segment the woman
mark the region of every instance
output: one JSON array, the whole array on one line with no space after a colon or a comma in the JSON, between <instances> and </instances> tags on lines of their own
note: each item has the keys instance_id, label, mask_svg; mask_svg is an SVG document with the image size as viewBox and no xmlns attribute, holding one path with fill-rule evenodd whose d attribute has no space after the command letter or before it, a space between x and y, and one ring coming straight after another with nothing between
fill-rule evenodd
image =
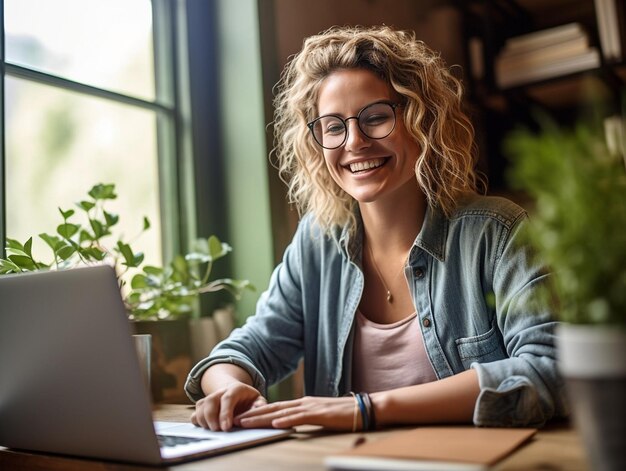
<instances>
[{"instance_id":1,"label":"woman","mask_svg":"<svg viewBox=\"0 0 626 471\"><path fill-rule=\"evenodd\" d=\"M185 390L197 404L191 422L212 430L228 430L232 427L288 427L311 423L337 430L366 430L391 424L465 422L483 426L538 426L553 416L566 414L561 381L557 375L551 309L538 295L548 276L518 239L527 214L506 199L478 196L474 169L472 125L461 110L461 85L448 71L440 58L412 35L385 27L365 28L334 28L306 40L302 49L285 68L276 96L276 157L289 186L289 195L304 215L294 237L251 318L191 371ZM266 387L291 373L303 357L306 398L266 404Z\"/></svg>"}]
</instances>

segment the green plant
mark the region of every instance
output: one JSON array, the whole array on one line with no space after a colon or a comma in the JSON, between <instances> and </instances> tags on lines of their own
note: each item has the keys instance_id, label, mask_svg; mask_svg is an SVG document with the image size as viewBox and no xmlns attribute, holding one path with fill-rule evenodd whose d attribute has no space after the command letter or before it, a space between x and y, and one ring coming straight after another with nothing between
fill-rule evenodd
<instances>
[{"instance_id":1,"label":"green plant","mask_svg":"<svg viewBox=\"0 0 626 471\"><path fill-rule=\"evenodd\" d=\"M125 299L133 318L153 318L174 317L191 313L196 300L201 294L223 290L229 291L235 298L239 298L245 289L255 290L249 281L224 278L210 281L210 276L214 262L231 252L232 248L213 235L206 239L197 239L192 251L183 256L179 254L167 267L144 266L142 273L136 274L131 281L131 291Z\"/></svg>"},{"instance_id":2,"label":"green plant","mask_svg":"<svg viewBox=\"0 0 626 471\"><path fill-rule=\"evenodd\" d=\"M561 129L546 118L542 118L541 132L535 134L525 130L519 130L511 134L505 142L505 148L512 160L511 182L516 187L524 190L535 200L535 206L526 234L529 240L537 249L538 254L554 271L553 283L560 300L560 318L569 323L626 325L626 170L621 156L611 153L607 147L602 133L588 125L579 125L573 129Z\"/></svg>"},{"instance_id":3,"label":"green plant","mask_svg":"<svg viewBox=\"0 0 626 471\"><path fill-rule=\"evenodd\" d=\"M63 269L96 263L109 263L116 267L119 282L129 314L132 319L157 319L174 318L193 313L196 300L203 293L227 290L237 299L245 289L255 290L247 280L237 280L226 278L211 281L210 276L214 262L232 251L231 247L214 236L196 240L190 253L175 256L171 263L163 267L146 265L142 267L144 253L134 251L129 244L118 237L110 247L105 242L113 236L111 229L119 222L119 216L106 210L106 202L117 198L114 184L97 184L88 193L88 198L76 203L76 207L81 211L87 223L75 222L76 211L59 209L63 222L58 225L54 234L42 233L38 235L52 251L52 260L46 263L33 255L33 237L22 243L14 239L6 239L6 258L0 260L0 274L17 273L38 270ZM139 235L150 228L150 221L145 217ZM126 280L134 271L139 271L130 279L130 287Z\"/></svg>"}]
</instances>

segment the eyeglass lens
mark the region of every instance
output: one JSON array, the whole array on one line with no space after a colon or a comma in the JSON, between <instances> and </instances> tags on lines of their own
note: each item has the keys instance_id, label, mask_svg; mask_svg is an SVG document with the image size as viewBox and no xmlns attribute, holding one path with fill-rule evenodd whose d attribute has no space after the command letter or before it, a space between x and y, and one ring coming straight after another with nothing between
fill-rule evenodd
<instances>
[{"instance_id":1,"label":"eyeglass lens","mask_svg":"<svg viewBox=\"0 0 626 471\"><path fill-rule=\"evenodd\" d=\"M329 115L323 116L314 121L311 129L314 137L318 144L327 149L334 149L340 147L345 141L347 137L347 120L356 118L360 131L367 137L373 139L381 139L386 137L393 131L395 124L395 116L394 107L388 103L374 103L362 109L356 117L352 117L345 119L335 115Z\"/></svg>"}]
</instances>

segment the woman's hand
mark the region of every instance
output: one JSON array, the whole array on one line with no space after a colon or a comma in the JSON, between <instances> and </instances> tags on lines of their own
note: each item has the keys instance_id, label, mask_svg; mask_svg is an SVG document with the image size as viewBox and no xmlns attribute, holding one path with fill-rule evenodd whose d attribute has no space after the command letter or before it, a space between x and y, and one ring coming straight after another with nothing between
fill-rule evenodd
<instances>
[{"instance_id":1,"label":"woman's hand","mask_svg":"<svg viewBox=\"0 0 626 471\"><path fill-rule=\"evenodd\" d=\"M355 399L351 397L332 398L324 397L304 397L295 400L283 401L265 405L248 410L235 417L234 423L239 426L247 428L264 428L268 427L281 428L288 428L303 424L320 425L331 430L352 431L355 426L354 422L355 412ZM356 428L360 427L361 421L358 412Z\"/></svg>"},{"instance_id":2,"label":"woman's hand","mask_svg":"<svg viewBox=\"0 0 626 471\"><path fill-rule=\"evenodd\" d=\"M194 425L209 429L212 431L227 431L232 429L234 416L267 404L265 398L261 396L258 390L247 384L240 382L234 382L224 387L217 390L196 402L196 408L191 417L191 421Z\"/></svg>"}]
</instances>

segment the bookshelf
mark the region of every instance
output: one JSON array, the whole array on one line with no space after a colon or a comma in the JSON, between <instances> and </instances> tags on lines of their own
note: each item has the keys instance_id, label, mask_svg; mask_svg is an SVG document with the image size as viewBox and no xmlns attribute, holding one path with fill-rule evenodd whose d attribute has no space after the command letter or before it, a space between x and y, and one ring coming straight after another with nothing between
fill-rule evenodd
<instances>
[{"instance_id":1,"label":"bookshelf","mask_svg":"<svg viewBox=\"0 0 626 471\"><path fill-rule=\"evenodd\" d=\"M599 103L607 116L620 111L620 95L626 87L626 0L468 0L455 3L462 11L466 49L465 79L470 111L476 124L478 141L481 152L481 169L488 175L491 188L498 192L506 191L506 158L501 150L504 137L518 125L535 126L535 109L549 114L559 122L566 125L573 123Z\"/></svg>"}]
</instances>

